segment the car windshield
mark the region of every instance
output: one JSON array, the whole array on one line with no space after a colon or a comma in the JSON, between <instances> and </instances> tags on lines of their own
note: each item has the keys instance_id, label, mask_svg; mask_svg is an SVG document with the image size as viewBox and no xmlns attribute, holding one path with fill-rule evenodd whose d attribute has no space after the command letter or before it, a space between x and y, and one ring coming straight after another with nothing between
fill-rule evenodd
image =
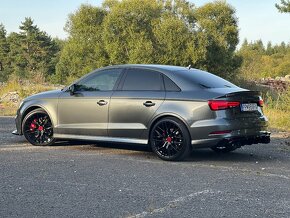
<instances>
[{"instance_id":1,"label":"car windshield","mask_svg":"<svg viewBox=\"0 0 290 218\"><path fill-rule=\"evenodd\" d=\"M204 71L193 69L189 70L182 70L178 72L184 79L190 83L195 84L193 85L198 86L204 88L236 88L237 86L226 80L221 78L221 77L215 75Z\"/></svg>"}]
</instances>

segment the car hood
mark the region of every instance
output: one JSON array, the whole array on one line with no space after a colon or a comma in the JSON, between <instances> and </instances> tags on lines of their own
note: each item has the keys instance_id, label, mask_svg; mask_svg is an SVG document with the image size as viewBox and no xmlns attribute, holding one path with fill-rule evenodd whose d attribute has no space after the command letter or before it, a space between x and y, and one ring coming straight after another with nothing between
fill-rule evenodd
<instances>
[{"instance_id":1,"label":"car hood","mask_svg":"<svg viewBox=\"0 0 290 218\"><path fill-rule=\"evenodd\" d=\"M24 101L36 99L51 98L58 98L62 92L61 90L51 90L53 91L40 92L42 93L35 94L28 97L24 99Z\"/></svg>"}]
</instances>

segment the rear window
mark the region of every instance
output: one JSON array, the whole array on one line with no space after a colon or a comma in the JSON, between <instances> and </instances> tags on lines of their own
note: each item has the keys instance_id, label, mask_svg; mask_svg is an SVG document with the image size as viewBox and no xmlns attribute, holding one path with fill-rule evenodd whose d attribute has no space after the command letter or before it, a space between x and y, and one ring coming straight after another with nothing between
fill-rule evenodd
<instances>
[{"instance_id":1,"label":"rear window","mask_svg":"<svg viewBox=\"0 0 290 218\"><path fill-rule=\"evenodd\" d=\"M170 79L166 76L164 75L163 75L165 87L165 90L168 91L178 92L181 91L179 87Z\"/></svg>"},{"instance_id":2,"label":"rear window","mask_svg":"<svg viewBox=\"0 0 290 218\"><path fill-rule=\"evenodd\" d=\"M191 83L196 86L198 86L202 88L233 88L237 87L237 86L230 82L220 77L210 73L204 71L193 69L189 70L182 70L177 72L181 74L179 75L184 78L187 81Z\"/></svg>"}]
</instances>

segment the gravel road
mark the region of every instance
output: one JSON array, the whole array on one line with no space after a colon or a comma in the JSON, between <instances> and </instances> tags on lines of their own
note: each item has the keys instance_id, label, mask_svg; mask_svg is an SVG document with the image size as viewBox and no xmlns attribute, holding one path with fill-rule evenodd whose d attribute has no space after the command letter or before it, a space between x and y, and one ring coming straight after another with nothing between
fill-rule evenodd
<instances>
[{"instance_id":1,"label":"gravel road","mask_svg":"<svg viewBox=\"0 0 290 218\"><path fill-rule=\"evenodd\" d=\"M14 128L14 120L10 117L0 117L0 217L168 217L290 217L290 133L274 133L270 144L248 146L228 154L217 154L209 150L195 150L185 162L166 162L159 159L145 148L136 145L72 142L60 142L50 147L35 147L27 143L24 137L14 136L10 133Z\"/></svg>"}]
</instances>

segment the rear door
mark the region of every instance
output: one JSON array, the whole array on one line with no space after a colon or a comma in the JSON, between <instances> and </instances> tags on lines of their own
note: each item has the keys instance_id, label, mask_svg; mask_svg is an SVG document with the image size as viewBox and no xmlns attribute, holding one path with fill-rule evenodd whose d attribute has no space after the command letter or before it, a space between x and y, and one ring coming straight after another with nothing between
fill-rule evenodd
<instances>
[{"instance_id":1,"label":"rear door","mask_svg":"<svg viewBox=\"0 0 290 218\"><path fill-rule=\"evenodd\" d=\"M126 69L126 72L117 91L114 91L111 100L109 111L109 117L108 132L109 136L114 137L139 138L144 130L146 129L149 121L165 99L165 94L163 82L160 72L147 69L134 68Z\"/></svg>"}]
</instances>

